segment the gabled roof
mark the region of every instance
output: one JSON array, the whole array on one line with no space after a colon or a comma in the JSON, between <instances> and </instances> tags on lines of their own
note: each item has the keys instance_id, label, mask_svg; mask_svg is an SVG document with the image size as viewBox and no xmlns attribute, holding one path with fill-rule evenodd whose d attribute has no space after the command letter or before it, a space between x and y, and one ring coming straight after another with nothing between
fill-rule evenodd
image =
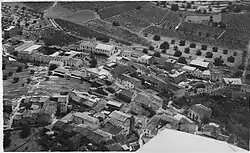
<instances>
[{"instance_id":1,"label":"gabled roof","mask_svg":"<svg viewBox=\"0 0 250 153\"><path fill-rule=\"evenodd\" d=\"M120 121L124 122L132 116L132 115L125 113L124 113L120 111L114 110L116 111L114 111L108 116L110 117Z\"/></svg>"}]
</instances>

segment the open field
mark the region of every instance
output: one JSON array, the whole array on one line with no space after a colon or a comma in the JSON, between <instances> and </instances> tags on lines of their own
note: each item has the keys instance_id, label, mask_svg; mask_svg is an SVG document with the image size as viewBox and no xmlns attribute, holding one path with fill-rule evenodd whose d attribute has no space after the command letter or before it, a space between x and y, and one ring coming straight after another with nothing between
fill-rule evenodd
<instances>
[{"instance_id":1,"label":"open field","mask_svg":"<svg viewBox=\"0 0 250 153\"><path fill-rule=\"evenodd\" d=\"M24 4L29 7L33 10L39 12L41 12L47 9L51 6L52 6L54 2L21 2Z\"/></svg>"},{"instance_id":2,"label":"open field","mask_svg":"<svg viewBox=\"0 0 250 153\"><path fill-rule=\"evenodd\" d=\"M124 29L120 27L116 27L111 24L112 23L101 21L103 20L95 20L88 22L83 25L89 28L107 35L110 35L116 38L118 38L122 40L127 41L131 43L140 44L147 46L150 45L150 41L149 43L145 38L142 38L136 34L131 32L128 30Z\"/></svg>"}]
</instances>

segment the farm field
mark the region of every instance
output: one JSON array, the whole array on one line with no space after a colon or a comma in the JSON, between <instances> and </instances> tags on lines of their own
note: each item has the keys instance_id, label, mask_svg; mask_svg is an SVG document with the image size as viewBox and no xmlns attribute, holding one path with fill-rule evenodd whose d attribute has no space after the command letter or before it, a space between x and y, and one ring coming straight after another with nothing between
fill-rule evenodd
<instances>
[{"instance_id":1,"label":"farm field","mask_svg":"<svg viewBox=\"0 0 250 153\"><path fill-rule=\"evenodd\" d=\"M223 22L227 24L227 29L239 31L244 32L250 33L250 28L249 24L250 22L250 13L246 13L242 14L223 14L222 17L222 22Z\"/></svg>"},{"instance_id":2,"label":"farm field","mask_svg":"<svg viewBox=\"0 0 250 153\"><path fill-rule=\"evenodd\" d=\"M38 12L42 12L47 9L51 6L52 6L54 2L21 2L31 8L33 10Z\"/></svg>"},{"instance_id":3,"label":"farm field","mask_svg":"<svg viewBox=\"0 0 250 153\"><path fill-rule=\"evenodd\" d=\"M129 31L120 27L116 27L111 24L111 23L100 20L94 20L89 22L88 22L84 24L83 25L94 30L102 33L107 35L111 35L113 37L118 38L122 40L127 41L131 43L140 44L147 46L151 43L144 38L142 38L136 34Z\"/></svg>"},{"instance_id":4,"label":"farm field","mask_svg":"<svg viewBox=\"0 0 250 153\"><path fill-rule=\"evenodd\" d=\"M162 20L160 23L160 27L161 26L164 28L172 29L176 27L180 22L182 18L182 14L184 13L180 12L177 12L169 11L166 15Z\"/></svg>"},{"instance_id":5,"label":"farm field","mask_svg":"<svg viewBox=\"0 0 250 153\"><path fill-rule=\"evenodd\" d=\"M180 36L180 35L177 31L173 30L169 30L169 29L158 26L151 26L146 29L141 32L144 33L148 33L154 35L156 34L157 35L169 37L179 38Z\"/></svg>"}]
</instances>

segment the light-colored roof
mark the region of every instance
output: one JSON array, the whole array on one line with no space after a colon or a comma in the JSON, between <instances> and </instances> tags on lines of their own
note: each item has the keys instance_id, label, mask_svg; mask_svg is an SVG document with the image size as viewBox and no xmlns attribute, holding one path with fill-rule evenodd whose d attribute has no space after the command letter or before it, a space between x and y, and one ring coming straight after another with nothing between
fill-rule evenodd
<instances>
[{"instance_id":1,"label":"light-colored roof","mask_svg":"<svg viewBox=\"0 0 250 153\"><path fill-rule=\"evenodd\" d=\"M90 122L94 122L98 121L98 119L94 117L88 115L90 114L87 112L77 112L72 115L80 118L81 118Z\"/></svg>"},{"instance_id":2,"label":"light-colored roof","mask_svg":"<svg viewBox=\"0 0 250 153\"><path fill-rule=\"evenodd\" d=\"M205 75L211 75L210 72L210 70L205 70L205 72L204 70L202 74Z\"/></svg>"},{"instance_id":3,"label":"light-colored roof","mask_svg":"<svg viewBox=\"0 0 250 153\"><path fill-rule=\"evenodd\" d=\"M200 57L195 58L197 59L195 60L200 61L204 62L205 59Z\"/></svg>"},{"instance_id":4,"label":"light-colored roof","mask_svg":"<svg viewBox=\"0 0 250 153\"><path fill-rule=\"evenodd\" d=\"M114 111L108 116L110 117L123 122L127 120L126 119L130 118L131 116L131 115L118 111L114 110L116 111Z\"/></svg>"},{"instance_id":5,"label":"light-colored roof","mask_svg":"<svg viewBox=\"0 0 250 153\"><path fill-rule=\"evenodd\" d=\"M94 48L97 49L98 49L110 51L114 49L114 46L105 44L98 43L96 47Z\"/></svg>"},{"instance_id":6,"label":"light-colored roof","mask_svg":"<svg viewBox=\"0 0 250 153\"><path fill-rule=\"evenodd\" d=\"M5 31L9 31L14 28L15 28L15 26L11 26L6 29L5 30Z\"/></svg>"},{"instance_id":7,"label":"light-colored roof","mask_svg":"<svg viewBox=\"0 0 250 153\"><path fill-rule=\"evenodd\" d=\"M43 46L41 45L33 45L29 47L24 50L25 52L29 52L30 53L34 50L38 49Z\"/></svg>"},{"instance_id":8,"label":"light-colored roof","mask_svg":"<svg viewBox=\"0 0 250 153\"><path fill-rule=\"evenodd\" d=\"M217 153L222 153L243 152L247 152L247 151L238 147L229 144L225 142L197 135L191 134L184 132L169 129L165 129L138 150L137 153L149 153L153 152L162 153L168 152L179 153L183 153L187 152L191 153L202 153L200 152L212 153L216 152Z\"/></svg>"},{"instance_id":9,"label":"light-colored roof","mask_svg":"<svg viewBox=\"0 0 250 153\"><path fill-rule=\"evenodd\" d=\"M190 66L186 65L182 67L182 69L190 71L193 71L197 68Z\"/></svg>"},{"instance_id":10,"label":"light-colored roof","mask_svg":"<svg viewBox=\"0 0 250 153\"><path fill-rule=\"evenodd\" d=\"M142 57L141 55L141 58L146 59L147 59L147 60L152 58L153 57L146 54L145 53Z\"/></svg>"},{"instance_id":11,"label":"light-colored roof","mask_svg":"<svg viewBox=\"0 0 250 153\"><path fill-rule=\"evenodd\" d=\"M190 62L190 66L191 65L199 66L207 68L209 64L209 62L205 62L197 60L193 60Z\"/></svg>"},{"instance_id":12,"label":"light-colored roof","mask_svg":"<svg viewBox=\"0 0 250 153\"><path fill-rule=\"evenodd\" d=\"M15 51L22 51L27 48L33 45L34 43L34 41L23 41L25 42L21 45L15 48Z\"/></svg>"},{"instance_id":13,"label":"light-colored roof","mask_svg":"<svg viewBox=\"0 0 250 153\"><path fill-rule=\"evenodd\" d=\"M115 101L108 101L107 104L116 106L117 107L121 107L122 105L123 104Z\"/></svg>"},{"instance_id":14,"label":"light-colored roof","mask_svg":"<svg viewBox=\"0 0 250 153\"><path fill-rule=\"evenodd\" d=\"M231 84L236 85L242 85L242 82L240 78L223 78L223 79L227 85L228 84L231 83Z\"/></svg>"}]
</instances>

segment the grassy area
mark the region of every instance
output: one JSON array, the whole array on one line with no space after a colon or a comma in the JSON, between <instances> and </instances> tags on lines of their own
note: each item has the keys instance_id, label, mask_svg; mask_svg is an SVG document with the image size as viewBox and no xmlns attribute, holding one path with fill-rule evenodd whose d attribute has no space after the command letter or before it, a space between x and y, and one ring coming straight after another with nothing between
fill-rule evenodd
<instances>
[{"instance_id":1,"label":"grassy area","mask_svg":"<svg viewBox=\"0 0 250 153\"><path fill-rule=\"evenodd\" d=\"M54 2L24 2L22 3L29 7L33 10L39 12L41 12L47 9L51 6L52 6Z\"/></svg>"}]
</instances>

